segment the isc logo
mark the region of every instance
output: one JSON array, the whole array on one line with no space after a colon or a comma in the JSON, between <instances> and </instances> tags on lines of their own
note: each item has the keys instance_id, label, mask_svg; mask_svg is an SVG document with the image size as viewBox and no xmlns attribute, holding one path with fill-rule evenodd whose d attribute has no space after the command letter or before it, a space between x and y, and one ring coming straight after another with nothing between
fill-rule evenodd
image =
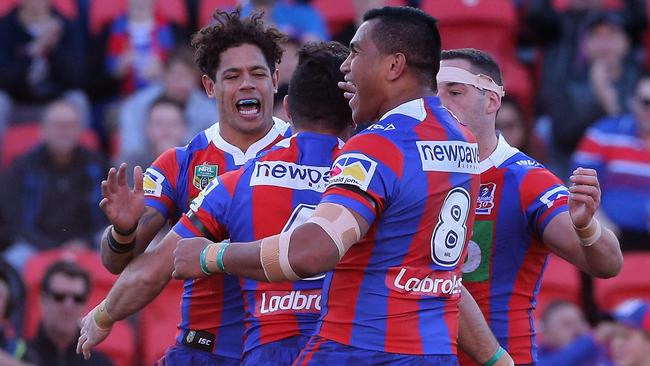
<instances>
[{"instance_id":1,"label":"isc logo","mask_svg":"<svg viewBox=\"0 0 650 366\"><path fill-rule=\"evenodd\" d=\"M203 338L199 338L197 342L199 344L203 345L210 346L212 342L210 339Z\"/></svg>"}]
</instances>

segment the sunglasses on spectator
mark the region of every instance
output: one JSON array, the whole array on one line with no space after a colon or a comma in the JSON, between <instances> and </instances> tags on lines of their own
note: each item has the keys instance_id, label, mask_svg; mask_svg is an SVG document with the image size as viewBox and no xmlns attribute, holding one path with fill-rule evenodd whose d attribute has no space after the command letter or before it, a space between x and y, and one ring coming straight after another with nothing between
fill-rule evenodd
<instances>
[{"instance_id":1,"label":"sunglasses on spectator","mask_svg":"<svg viewBox=\"0 0 650 366\"><path fill-rule=\"evenodd\" d=\"M53 300L58 303L62 303L65 302L66 298L72 298L75 303L80 305L85 303L87 298L87 296L86 295L71 293L66 293L53 291L49 291L48 293Z\"/></svg>"}]
</instances>

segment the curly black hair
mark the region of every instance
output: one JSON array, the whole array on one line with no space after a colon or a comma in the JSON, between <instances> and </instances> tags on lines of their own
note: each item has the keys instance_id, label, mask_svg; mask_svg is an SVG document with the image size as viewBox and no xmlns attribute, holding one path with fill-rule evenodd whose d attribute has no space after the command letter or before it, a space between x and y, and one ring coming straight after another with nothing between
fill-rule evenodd
<instances>
[{"instance_id":1,"label":"curly black hair","mask_svg":"<svg viewBox=\"0 0 650 366\"><path fill-rule=\"evenodd\" d=\"M271 72L275 72L276 64L280 63L283 52L282 43L286 41L286 36L274 27L267 27L262 20L262 14L256 13L242 19L240 6L232 12L217 10L213 13L214 24L206 26L192 36L191 45L195 48L194 59L197 66L202 73L214 79L216 71L219 66L221 54L228 49L245 44L253 44L260 48Z\"/></svg>"}]
</instances>

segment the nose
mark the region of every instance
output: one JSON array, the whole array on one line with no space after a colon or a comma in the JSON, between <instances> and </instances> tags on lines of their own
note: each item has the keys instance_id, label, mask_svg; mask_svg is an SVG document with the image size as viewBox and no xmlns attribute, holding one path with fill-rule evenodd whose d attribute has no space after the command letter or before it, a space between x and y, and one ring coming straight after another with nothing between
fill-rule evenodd
<instances>
[{"instance_id":1,"label":"nose","mask_svg":"<svg viewBox=\"0 0 650 366\"><path fill-rule=\"evenodd\" d=\"M348 56L345 60L341 65L340 67L340 71L345 74L349 73L350 71L350 63L351 55L348 55Z\"/></svg>"},{"instance_id":2,"label":"nose","mask_svg":"<svg viewBox=\"0 0 650 366\"><path fill-rule=\"evenodd\" d=\"M240 90L255 89L255 85L253 82L253 76L249 74L244 74L246 75L243 75L242 81L240 85Z\"/></svg>"}]
</instances>

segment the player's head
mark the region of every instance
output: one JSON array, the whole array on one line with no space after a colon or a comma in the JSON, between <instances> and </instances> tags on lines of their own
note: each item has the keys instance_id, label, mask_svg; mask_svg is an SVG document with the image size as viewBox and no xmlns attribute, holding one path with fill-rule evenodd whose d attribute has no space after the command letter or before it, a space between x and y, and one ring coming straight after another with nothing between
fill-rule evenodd
<instances>
[{"instance_id":1,"label":"player's head","mask_svg":"<svg viewBox=\"0 0 650 366\"><path fill-rule=\"evenodd\" d=\"M482 51L474 49L455 49L442 52L440 70L437 77L438 85L438 94L444 106L450 110L454 115L476 135L494 133L494 123L497 112L501 104L501 98L504 94L500 68L491 56Z\"/></svg>"},{"instance_id":2,"label":"player's head","mask_svg":"<svg viewBox=\"0 0 650 366\"><path fill-rule=\"evenodd\" d=\"M613 317L617 324L614 333L611 344L611 352L614 363L618 366L645 366L650 365L650 302L636 299L627 301L617 307L614 312Z\"/></svg>"},{"instance_id":3,"label":"player's head","mask_svg":"<svg viewBox=\"0 0 650 366\"><path fill-rule=\"evenodd\" d=\"M544 346L553 349L561 348L570 343L578 337L588 332L589 328L582 311L574 304L568 301L559 300L553 302L547 306L542 315L542 338Z\"/></svg>"},{"instance_id":4,"label":"player's head","mask_svg":"<svg viewBox=\"0 0 650 366\"><path fill-rule=\"evenodd\" d=\"M41 133L43 142L50 152L57 155L65 155L69 154L78 146L83 127L81 120L81 116L77 107L67 100L62 99L53 102L46 107L42 119L42 129Z\"/></svg>"},{"instance_id":5,"label":"player's head","mask_svg":"<svg viewBox=\"0 0 650 366\"><path fill-rule=\"evenodd\" d=\"M346 80L353 83L357 90L350 102L355 122L361 124L376 121L386 112L404 101L405 97L419 98L435 90L435 76L439 67L440 53L440 38L435 19L420 10L406 7L386 7L368 11L364 16L364 21L355 34L350 44L350 55L340 68L346 75Z\"/></svg>"},{"instance_id":6,"label":"player's head","mask_svg":"<svg viewBox=\"0 0 650 366\"><path fill-rule=\"evenodd\" d=\"M349 51L346 47L337 42L322 42L320 43L308 43L301 48L298 53L298 64L290 81L288 94L285 104L295 129L329 132L338 134L344 131L351 131L353 125L351 111L347 100L336 84L343 80L343 74L340 70L340 65L347 58Z\"/></svg>"},{"instance_id":7,"label":"player's head","mask_svg":"<svg viewBox=\"0 0 650 366\"><path fill-rule=\"evenodd\" d=\"M278 76L275 65L280 62L282 54L281 42L286 38L275 28L264 25L259 13L242 19L239 8L233 12L216 11L214 15L215 24L203 28L192 37L192 44L195 49L195 62L203 74L202 83L208 95L216 98L222 130L227 129L233 133L249 135L259 135L265 133L272 124L273 95L277 87Z\"/></svg>"}]
</instances>

